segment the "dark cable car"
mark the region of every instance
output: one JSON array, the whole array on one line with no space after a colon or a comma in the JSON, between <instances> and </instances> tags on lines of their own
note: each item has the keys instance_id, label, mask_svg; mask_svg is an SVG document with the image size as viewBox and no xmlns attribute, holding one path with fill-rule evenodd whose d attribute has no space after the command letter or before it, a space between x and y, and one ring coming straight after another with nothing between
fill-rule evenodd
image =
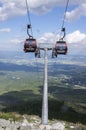
<instances>
[{"instance_id":1,"label":"dark cable car","mask_svg":"<svg viewBox=\"0 0 86 130\"><path fill-rule=\"evenodd\" d=\"M31 26L29 23L27 26L27 33L29 37L29 38L26 39L24 43L24 51L27 52L35 52L37 48L37 43L35 37L34 39L32 35L30 35L29 31L30 29L32 33Z\"/></svg>"},{"instance_id":2,"label":"dark cable car","mask_svg":"<svg viewBox=\"0 0 86 130\"><path fill-rule=\"evenodd\" d=\"M27 26L27 33L29 37L29 38L26 39L24 43L24 51L27 52L35 52L35 51L37 47L36 39L34 38L33 37L29 32L30 29L32 34L32 32L31 25L29 23Z\"/></svg>"},{"instance_id":3,"label":"dark cable car","mask_svg":"<svg viewBox=\"0 0 86 130\"><path fill-rule=\"evenodd\" d=\"M41 58L40 57L40 50L37 46L37 42L35 38L34 39L32 35L30 35L29 31L31 28L31 25L27 25L27 33L29 37L29 38L26 39L24 43L24 52L27 52L25 53L30 52L34 52L35 53L35 57ZM33 30L31 30L31 31L32 31Z\"/></svg>"},{"instance_id":4,"label":"dark cable car","mask_svg":"<svg viewBox=\"0 0 86 130\"><path fill-rule=\"evenodd\" d=\"M37 48L37 44L36 39L32 38L29 38L25 40L24 47L24 51L27 52L35 52Z\"/></svg>"},{"instance_id":5,"label":"dark cable car","mask_svg":"<svg viewBox=\"0 0 86 130\"><path fill-rule=\"evenodd\" d=\"M66 41L63 40L65 36L65 28L61 28L63 29L61 30L64 34L62 38L58 41L56 41L55 46L52 51L52 58L57 57L58 54L62 54L66 55L68 50L68 49Z\"/></svg>"},{"instance_id":6,"label":"dark cable car","mask_svg":"<svg viewBox=\"0 0 86 130\"><path fill-rule=\"evenodd\" d=\"M62 54L66 55L67 53L68 48L67 45L66 41L57 41L55 45L55 50L57 54Z\"/></svg>"},{"instance_id":7,"label":"dark cable car","mask_svg":"<svg viewBox=\"0 0 86 130\"><path fill-rule=\"evenodd\" d=\"M52 58L57 57L57 55L61 54L66 55L68 50L67 44L66 41L56 41L55 47L52 49Z\"/></svg>"},{"instance_id":8,"label":"dark cable car","mask_svg":"<svg viewBox=\"0 0 86 130\"><path fill-rule=\"evenodd\" d=\"M24 45L24 50L23 48L24 52L34 52L35 53L35 57L38 57L39 59L40 55L40 50L38 48L36 39L33 37L33 33L31 23L30 14L27 0L25 1L26 3L27 12L29 24L27 26L27 33L29 37L25 40Z\"/></svg>"}]
</instances>

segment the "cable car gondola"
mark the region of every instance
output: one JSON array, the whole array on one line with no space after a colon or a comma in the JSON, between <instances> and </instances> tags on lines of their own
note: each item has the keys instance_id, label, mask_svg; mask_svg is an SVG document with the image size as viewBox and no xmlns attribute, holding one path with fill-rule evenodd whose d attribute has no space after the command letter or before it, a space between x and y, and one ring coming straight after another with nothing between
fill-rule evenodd
<instances>
[{"instance_id":1,"label":"cable car gondola","mask_svg":"<svg viewBox=\"0 0 86 130\"><path fill-rule=\"evenodd\" d=\"M55 47L52 49L52 58L57 57L57 55L61 54L66 55L68 50L67 44L66 41L56 41Z\"/></svg>"},{"instance_id":2,"label":"cable car gondola","mask_svg":"<svg viewBox=\"0 0 86 130\"><path fill-rule=\"evenodd\" d=\"M36 39L32 38L29 38L25 40L24 47L24 52L35 52L37 49L37 44Z\"/></svg>"},{"instance_id":3,"label":"cable car gondola","mask_svg":"<svg viewBox=\"0 0 86 130\"><path fill-rule=\"evenodd\" d=\"M58 54L62 54L66 55L67 53L68 48L67 45L66 41L56 41L55 48L56 53Z\"/></svg>"},{"instance_id":4,"label":"cable car gondola","mask_svg":"<svg viewBox=\"0 0 86 130\"><path fill-rule=\"evenodd\" d=\"M66 55L68 50L68 49L66 41L63 40L65 36L66 32L65 34L65 28L61 28L63 29L61 30L64 34L62 38L58 41L56 41L55 46L52 51L52 58L57 57L58 54L62 54Z\"/></svg>"}]
</instances>

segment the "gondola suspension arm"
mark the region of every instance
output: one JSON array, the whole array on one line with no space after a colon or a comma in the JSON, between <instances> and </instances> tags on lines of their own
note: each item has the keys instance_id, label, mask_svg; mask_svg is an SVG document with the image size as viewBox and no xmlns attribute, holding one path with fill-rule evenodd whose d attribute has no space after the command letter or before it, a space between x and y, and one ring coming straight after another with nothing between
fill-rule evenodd
<instances>
[{"instance_id":1,"label":"gondola suspension arm","mask_svg":"<svg viewBox=\"0 0 86 130\"><path fill-rule=\"evenodd\" d=\"M28 3L27 0L25 0L26 3L27 13L29 24L27 26L27 33L30 39L31 36L32 37L33 37L33 33L32 29L30 16ZM30 35L29 30L31 30L31 34Z\"/></svg>"},{"instance_id":2,"label":"gondola suspension arm","mask_svg":"<svg viewBox=\"0 0 86 130\"><path fill-rule=\"evenodd\" d=\"M65 22L67 9L68 8L69 0L67 0L66 6L64 14L63 21L62 23L60 36L61 37L63 31L64 33L64 34L62 38L61 38L62 40L65 36L66 35L65 30L64 24Z\"/></svg>"}]
</instances>

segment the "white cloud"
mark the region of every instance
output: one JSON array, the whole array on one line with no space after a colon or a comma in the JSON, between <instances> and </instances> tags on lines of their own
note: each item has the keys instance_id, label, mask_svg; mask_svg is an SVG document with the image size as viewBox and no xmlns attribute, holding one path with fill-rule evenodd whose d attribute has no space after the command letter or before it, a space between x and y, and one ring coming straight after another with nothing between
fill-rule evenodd
<instances>
[{"instance_id":1,"label":"white cloud","mask_svg":"<svg viewBox=\"0 0 86 130\"><path fill-rule=\"evenodd\" d=\"M86 41L86 34L82 33L78 30L74 31L74 32L67 35L65 39L71 47L71 45L75 46L73 45L80 46L84 45L86 48L86 43L85 45ZM59 35L56 36L54 33L48 33L50 32L46 33L41 37L38 39L38 43L45 43L49 45L51 44L54 45L57 39L58 41L59 39Z\"/></svg>"},{"instance_id":2,"label":"white cloud","mask_svg":"<svg viewBox=\"0 0 86 130\"><path fill-rule=\"evenodd\" d=\"M54 42L56 35L55 37L54 33L48 33L50 32L46 33L41 37L38 39L38 43L46 43L50 44Z\"/></svg>"},{"instance_id":3,"label":"white cloud","mask_svg":"<svg viewBox=\"0 0 86 130\"><path fill-rule=\"evenodd\" d=\"M23 6L23 2L20 1L22 0L18 1L14 0L16 1L13 0L8 0L10 1L4 0L2 2L1 0L2 6L0 8L0 21L3 21L11 17L20 15L24 15L25 13L25 7ZM22 3L22 4L21 5L21 3Z\"/></svg>"},{"instance_id":4,"label":"white cloud","mask_svg":"<svg viewBox=\"0 0 86 130\"><path fill-rule=\"evenodd\" d=\"M24 43L24 40L21 38L13 38L15 39L11 39L9 42L13 44L17 44Z\"/></svg>"},{"instance_id":5,"label":"white cloud","mask_svg":"<svg viewBox=\"0 0 86 130\"><path fill-rule=\"evenodd\" d=\"M10 39L8 39L6 41L2 41L2 43L0 42L0 50L20 50L21 51L22 50L23 51L23 45L24 45L24 41L25 39L22 39L22 37L16 37L10 40ZM2 44L3 43L3 44Z\"/></svg>"},{"instance_id":6,"label":"white cloud","mask_svg":"<svg viewBox=\"0 0 86 130\"><path fill-rule=\"evenodd\" d=\"M76 31L70 34L68 34L66 38L68 42L73 44L76 43L79 45L84 44L86 43L86 34L82 33L78 30L76 30Z\"/></svg>"},{"instance_id":7,"label":"white cloud","mask_svg":"<svg viewBox=\"0 0 86 130\"><path fill-rule=\"evenodd\" d=\"M79 7L78 7L70 12L67 12L66 15L66 19L69 21L77 20L78 19L82 16L86 16L86 3L81 4Z\"/></svg>"},{"instance_id":8,"label":"white cloud","mask_svg":"<svg viewBox=\"0 0 86 130\"><path fill-rule=\"evenodd\" d=\"M86 55L86 34L82 33L78 30L76 30L76 31L72 33L67 35L66 39L68 44L68 53L71 54L84 55Z\"/></svg>"},{"instance_id":9,"label":"white cloud","mask_svg":"<svg viewBox=\"0 0 86 130\"><path fill-rule=\"evenodd\" d=\"M3 21L11 17L17 16L20 15L24 15L26 12L26 8L25 1L19 0L8 0L10 1L6 0L0 0L0 21ZM46 13L50 11L54 8L59 6L63 6L65 7L67 0L29 0L28 3L30 7L30 11L34 13L41 14L42 14ZM77 12L77 17L80 17L82 15L86 16L86 0L71 0L73 1L69 1L69 6L72 5L76 5L79 7L77 8L76 9L72 11L67 13L67 18L70 19L74 18Z\"/></svg>"},{"instance_id":10,"label":"white cloud","mask_svg":"<svg viewBox=\"0 0 86 130\"><path fill-rule=\"evenodd\" d=\"M9 28L2 28L1 30L0 28L0 32L7 32L7 33L11 32L11 29Z\"/></svg>"}]
</instances>

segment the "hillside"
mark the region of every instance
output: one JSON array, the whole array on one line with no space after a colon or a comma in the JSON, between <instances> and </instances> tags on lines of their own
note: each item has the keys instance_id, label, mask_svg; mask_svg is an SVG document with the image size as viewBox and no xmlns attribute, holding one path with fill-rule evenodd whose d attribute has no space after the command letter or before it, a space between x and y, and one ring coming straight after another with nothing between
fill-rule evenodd
<instances>
[{"instance_id":1,"label":"hillside","mask_svg":"<svg viewBox=\"0 0 86 130\"><path fill-rule=\"evenodd\" d=\"M39 62L33 59L30 63L28 59L27 62L22 62L24 61L23 56L22 60L18 59L18 56L16 60L15 59L11 60L3 58L0 61L0 111L6 114L10 112L9 116L8 116L1 114L1 118L8 118L13 115L11 114L14 112L18 113L21 115L25 114L28 115L36 115L40 117L41 117L42 94L43 82L43 64L40 59ZM81 60L77 62L82 62L83 66L79 65L74 62L72 62L73 64L68 63L67 61L65 64L63 59L61 64L58 60L56 61L49 61L48 69L48 73L49 77L48 76L49 92L49 120L60 120L69 122L74 123L78 123L86 125L86 79L85 81L86 73L86 67L82 58Z\"/></svg>"}]
</instances>

